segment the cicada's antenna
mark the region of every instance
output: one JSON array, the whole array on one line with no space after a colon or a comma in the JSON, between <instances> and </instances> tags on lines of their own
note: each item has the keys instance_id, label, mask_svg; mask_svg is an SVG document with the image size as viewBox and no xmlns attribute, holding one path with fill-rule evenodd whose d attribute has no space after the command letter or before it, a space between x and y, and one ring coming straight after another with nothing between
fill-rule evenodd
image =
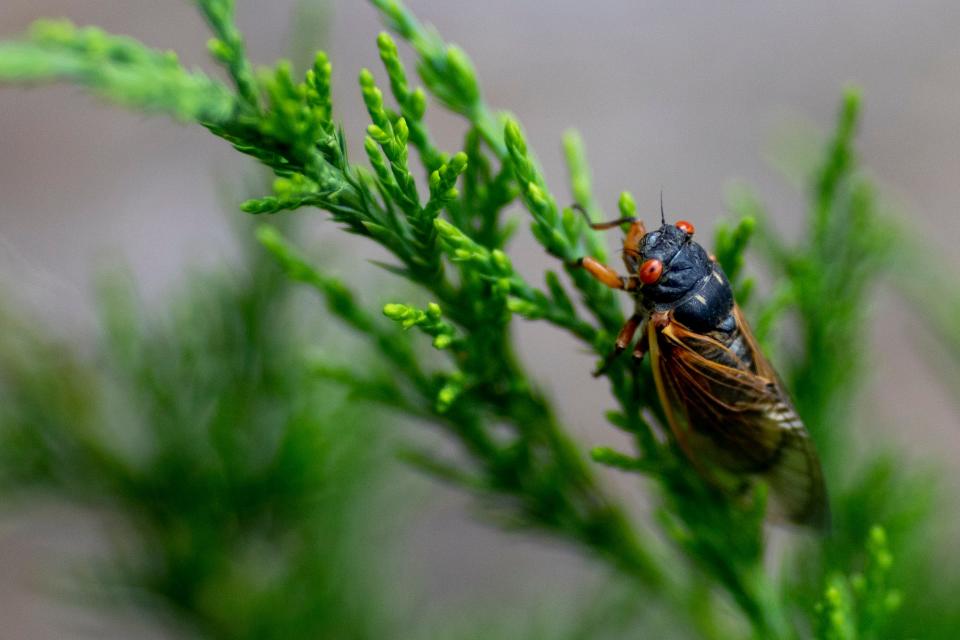
<instances>
[{"instance_id":1,"label":"cicada's antenna","mask_svg":"<svg viewBox=\"0 0 960 640\"><path fill-rule=\"evenodd\" d=\"M661 219L662 225L665 225L665 218L663 200L663 191L661 187L660 194L660 199Z\"/></svg>"}]
</instances>

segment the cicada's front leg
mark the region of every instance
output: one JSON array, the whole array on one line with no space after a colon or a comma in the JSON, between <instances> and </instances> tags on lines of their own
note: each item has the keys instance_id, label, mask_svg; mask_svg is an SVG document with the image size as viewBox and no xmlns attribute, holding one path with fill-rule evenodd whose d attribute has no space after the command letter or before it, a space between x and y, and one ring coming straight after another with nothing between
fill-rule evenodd
<instances>
[{"instance_id":1,"label":"cicada's front leg","mask_svg":"<svg viewBox=\"0 0 960 640\"><path fill-rule=\"evenodd\" d=\"M595 230L608 230L618 228L626 224L630 225L624 240L624 250L625 260L630 276L620 276L616 271L591 257L583 257L576 262L575 266L584 268L596 279L608 287L621 290L632 291L636 289L638 285L637 277L633 275L634 269L626 258L627 254L636 255L640 242L646 233L645 223L634 217L624 217L604 222L592 222L586 210L580 204L573 204L572 208L582 214L590 227Z\"/></svg>"},{"instance_id":2,"label":"cicada's front leg","mask_svg":"<svg viewBox=\"0 0 960 640\"><path fill-rule=\"evenodd\" d=\"M591 257L587 256L579 259L574 265L583 268L593 277L603 284L611 288L616 289L630 291L635 288L634 278L627 276L621 276L615 270Z\"/></svg>"}]
</instances>

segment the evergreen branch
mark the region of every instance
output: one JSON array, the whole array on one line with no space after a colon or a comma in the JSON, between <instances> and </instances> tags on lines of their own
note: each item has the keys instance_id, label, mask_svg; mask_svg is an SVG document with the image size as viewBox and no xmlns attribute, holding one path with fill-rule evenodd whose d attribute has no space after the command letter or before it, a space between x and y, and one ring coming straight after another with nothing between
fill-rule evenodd
<instances>
[{"instance_id":1,"label":"evergreen branch","mask_svg":"<svg viewBox=\"0 0 960 640\"><path fill-rule=\"evenodd\" d=\"M834 576L825 590L823 601L818 604L817 611L819 617L816 631L818 640L856 640L857 636L853 616L852 596L848 586L841 576Z\"/></svg>"},{"instance_id":2,"label":"evergreen branch","mask_svg":"<svg viewBox=\"0 0 960 640\"><path fill-rule=\"evenodd\" d=\"M212 56L226 67L236 87L240 97L249 108L258 109L259 95L253 70L246 56L243 36L234 23L234 0L195 0L197 6L215 35L208 43L208 49Z\"/></svg>"},{"instance_id":3,"label":"evergreen branch","mask_svg":"<svg viewBox=\"0 0 960 640\"><path fill-rule=\"evenodd\" d=\"M586 211L589 221L603 220L603 216L593 196L592 189L592 179L583 140L579 133L573 129L563 135L563 145L569 176L569 181L574 202ZM585 238L588 253L603 263L607 260L607 251L598 234L587 233Z\"/></svg>"},{"instance_id":4,"label":"evergreen branch","mask_svg":"<svg viewBox=\"0 0 960 640\"><path fill-rule=\"evenodd\" d=\"M662 468L657 464L645 459L626 455L611 448L607 447L596 447L591 452L591 458L596 462L623 471L641 472L647 474L655 474L661 472Z\"/></svg>"},{"instance_id":5,"label":"evergreen branch","mask_svg":"<svg viewBox=\"0 0 960 640\"><path fill-rule=\"evenodd\" d=\"M814 180L815 197L811 219L811 238L814 243L821 245L829 244L831 240L828 236L831 229L831 209L838 200L838 193L843 183L855 166L855 156L853 148L853 140L859 119L860 101L859 91L849 87L845 93L834 136L829 145L826 155L826 160L820 168Z\"/></svg>"},{"instance_id":6,"label":"evergreen branch","mask_svg":"<svg viewBox=\"0 0 960 640\"><path fill-rule=\"evenodd\" d=\"M817 640L876 640L886 636L881 632L886 619L901 606L902 597L899 591L887 587L887 581L893 562L892 556L888 549L886 533L882 527L875 526L871 529L866 546L867 557L865 571L848 577L836 573L830 577L822 600L815 606L818 614L816 633Z\"/></svg>"},{"instance_id":7,"label":"evergreen branch","mask_svg":"<svg viewBox=\"0 0 960 640\"><path fill-rule=\"evenodd\" d=\"M409 127L410 142L418 149L422 161L428 173L436 171L445 163L445 156L434 145L424 122L424 117L426 110L426 93L419 87L411 91L408 84L407 75L402 63L395 43L388 33L382 33L376 38L381 60L389 77L392 93L400 108L400 113Z\"/></svg>"},{"instance_id":8,"label":"evergreen branch","mask_svg":"<svg viewBox=\"0 0 960 640\"><path fill-rule=\"evenodd\" d=\"M439 218L435 223L443 247L450 259L455 262L470 265L489 282L493 284L493 292L505 300L506 308L531 320L545 319L558 326L568 330L593 345L597 338L597 331L588 323L580 319L576 310L563 290L555 274L548 275L547 279L553 298L526 283L514 269L508 256L499 249L490 250L476 242L455 226Z\"/></svg>"},{"instance_id":9,"label":"evergreen branch","mask_svg":"<svg viewBox=\"0 0 960 640\"><path fill-rule=\"evenodd\" d=\"M516 498L525 518L545 529L581 542L647 584L662 584L662 573L625 520L619 508L596 485L574 445L564 435L544 400L531 390L508 351L498 358L490 359L490 349L506 350L507 346L490 333L491 325L481 323L463 336L456 351L457 372L435 377L435 384L412 381L433 419L457 436L487 475L487 492ZM350 299L343 300L339 285L315 271L272 230L260 229L259 236L291 276L321 289L336 313L363 332L371 333L365 316L357 314ZM495 445L483 427L485 412L492 412L516 427L516 440L505 448ZM512 270L502 253L471 252L462 245L457 250L468 253L471 260L485 259L491 272L505 274ZM399 374L409 377L411 366L397 367ZM417 324L429 324L430 316L414 318ZM497 307L487 298L485 314ZM469 242L462 234L455 236L456 242ZM401 308L390 306L391 315L397 315ZM483 249L472 244L469 249ZM511 381L504 389L503 381Z\"/></svg>"},{"instance_id":10,"label":"evergreen branch","mask_svg":"<svg viewBox=\"0 0 960 640\"><path fill-rule=\"evenodd\" d=\"M468 56L459 47L444 42L435 30L422 25L402 3L396 0L370 0L381 11L391 28L410 43L419 56L418 72L430 92L438 98L447 108L468 118L474 125L499 158L506 158L506 149L503 142L502 127L483 100L475 70Z\"/></svg>"},{"instance_id":11,"label":"evergreen branch","mask_svg":"<svg viewBox=\"0 0 960 640\"><path fill-rule=\"evenodd\" d=\"M317 185L301 174L292 174L288 177L277 177L273 183L273 190L276 195L245 201L240 207L242 211L253 214L274 213L293 210L307 206L321 206L324 200L317 192Z\"/></svg>"},{"instance_id":12,"label":"evergreen branch","mask_svg":"<svg viewBox=\"0 0 960 640\"><path fill-rule=\"evenodd\" d=\"M359 79L364 101L373 123L368 128L368 135L379 145L390 164L390 168L399 198L399 203L408 216L412 217L419 209L420 203L414 180L408 168L408 158L407 141L410 133L404 118L398 118L395 122L391 120L384 107L382 94L369 70L363 69Z\"/></svg>"},{"instance_id":13,"label":"evergreen branch","mask_svg":"<svg viewBox=\"0 0 960 640\"><path fill-rule=\"evenodd\" d=\"M843 432L830 426L846 420L842 407L848 406L856 371L863 364L854 354L863 353L863 328L867 311L865 301L889 262L894 230L878 209L874 185L857 170L852 140L859 114L860 98L857 91L850 89L845 93L834 135L826 150L824 161L813 180L814 188L806 240L797 247L790 247L774 236L769 224L761 223L758 227L766 244L777 247L777 253L768 256L785 267L785 278L764 314L771 314L773 319L791 303L801 322L803 345L794 365L787 370L787 379L796 396L798 408L815 440L828 468L832 467L832 456L841 455Z\"/></svg>"},{"instance_id":14,"label":"evergreen branch","mask_svg":"<svg viewBox=\"0 0 960 640\"><path fill-rule=\"evenodd\" d=\"M130 38L110 35L95 27L78 28L67 21L40 20L31 27L29 39L0 43L0 81L30 84L65 80L84 86L97 95L125 106L153 113L165 113L178 120L208 123L221 123L229 119L237 109L236 100L226 87L198 72L189 72L180 65L176 53L153 50Z\"/></svg>"},{"instance_id":15,"label":"evergreen branch","mask_svg":"<svg viewBox=\"0 0 960 640\"><path fill-rule=\"evenodd\" d=\"M435 303L430 303L425 311L401 304L392 303L385 306L383 312L385 316L399 323L405 330L413 327L417 327L426 334L434 338L433 343L434 347L441 350L453 346L462 341L457 335L455 328L448 323L442 320L442 312L440 306Z\"/></svg>"},{"instance_id":16,"label":"evergreen branch","mask_svg":"<svg viewBox=\"0 0 960 640\"><path fill-rule=\"evenodd\" d=\"M724 270L734 290L736 300L744 307L748 304L754 283L753 279L746 279L742 277L742 271L745 261L745 254L756 225L756 220L751 217L743 217L734 225L722 220L715 229L714 244L715 257Z\"/></svg>"},{"instance_id":17,"label":"evergreen branch","mask_svg":"<svg viewBox=\"0 0 960 640\"><path fill-rule=\"evenodd\" d=\"M714 246L716 259L724 269L728 279L732 282L738 282L745 260L745 252L754 230L756 223L755 219L748 217L742 217L734 227L727 223L722 223L717 225L715 232Z\"/></svg>"},{"instance_id":18,"label":"evergreen branch","mask_svg":"<svg viewBox=\"0 0 960 640\"><path fill-rule=\"evenodd\" d=\"M563 261L570 276L581 293L585 304L611 335L615 335L623 323L623 316L610 290L599 283L585 272L573 265L584 255L583 237L593 234L584 224L582 218L570 209L566 209L561 216L554 199L546 187L544 179L529 154L525 140L518 124L512 120L508 120L505 126L504 136L511 160L511 164L520 187L522 200L534 219L531 229L535 237L550 254Z\"/></svg>"},{"instance_id":19,"label":"evergreen branch","mask_svg":"<svg viewBox=\"0 0 960 640\"><path fill-rule=\"evenodd\" d=\"M349 288L340 281L319 272L293 247L289 244L275 228L264 225L257 229L257 237L261 244L270 252L290 278L307 284L317 290L324 298L330 311L347 324L359 332L372 336L381 352L397 366L403 369L415 384L426 385L426 377L420 372L417 360L407 343L394 334L383 331L371 316L358 304Z\"/></svg>"}]
</instances>

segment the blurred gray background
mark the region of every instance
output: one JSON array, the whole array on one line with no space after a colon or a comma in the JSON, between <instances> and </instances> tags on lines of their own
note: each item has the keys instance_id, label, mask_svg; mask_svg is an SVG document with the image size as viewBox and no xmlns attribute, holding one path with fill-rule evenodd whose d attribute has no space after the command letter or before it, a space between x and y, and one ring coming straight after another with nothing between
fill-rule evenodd
<instances>
[{"instance_id":1,"label":"blurred gray background","mask_svg":"<svg viewBox=\"0 0 960 640\"><path fill-rule=\"evenodd\" d=\"M960 241L960 4L951 1L745 2L712 3L607 1L409 0L410 7L473 57L489 102L520 117L560 202L568 199L559 140L563 130L574 125L585 137L595 176L595 192L610 212L621 189L632 190L646 215L653 216L662 187L669 215L690 219L704 234L724 211L724 189L735 179L756 185L784 232L796 235L803 213L803 198L765 159L773 133L802 121L828 131L845 82L861 85L867 106L859 143L866 162L936 251L958 266L953 249ZM103 106L70 87L25 90L0 88L0 285L65 332L91 336L95 326L90 287L95 268L119 258L129 262L148 299L158 297L182 276L187 266L222 264L236 254L223 199L234 205L248 195L237 189L254 165L204 131ZM432 592L448 600L503 599L571 581L590 570L565 551L502 535L472 522L465 497L441 491L419 526L409 564ZM917 459L960 453L960 417L918 354L913 320L891 296L881 301L876 326L866 327L877 344L873 383L859 420L863 441L878 427L890 432ZM64 566L60 553L97 548L93 529L58 511L0 523L0 637L32 638L124 636L130 627L49 603L35 593L43 567ZM4 0L0 5L0 37L13 37L39 16L64 16L178 51L185 63L218 73L205 58L206 28L188 2L135 0ZM588 376L592 361L568 338L537 325L521 327L522 352L588 445L622 442L600 417L608 404L606 387ZM335 68L335 105L353 144L359 143L367 119L354 81L361 67L372 67L382 80L374 39L381 27L375 12L361 0L332 0L325 40ZM291 20L318 20L314 12L296 9L294 0L238 0L238 19L255 62L265 64L288 54ZM315 217L317 235L334 238L350 259L332 262L347 279L361 285L376 277L369 248L322 222L323 214L303 213ZM444 149L457 148L463 124L435 109L429 115ZM530 274L539 273L547 258L528 238L521 238L511 253Z\"/></svg>"}]
</instances>

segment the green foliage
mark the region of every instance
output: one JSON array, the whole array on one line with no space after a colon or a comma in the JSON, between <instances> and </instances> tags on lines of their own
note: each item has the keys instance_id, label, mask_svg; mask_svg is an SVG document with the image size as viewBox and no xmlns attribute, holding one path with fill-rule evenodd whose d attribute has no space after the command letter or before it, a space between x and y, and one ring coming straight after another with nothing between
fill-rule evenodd
<instances>
[{"instance_id":1,"label":"green foliage","mask_svg":"<svg viewBox=\"0 0 960 640\"><path fill-rule=\"evenodd\" d=\"M900 592L888 588L887 581L893 559L887 548L886 534L881 527L873 527L867 545L866 572L846 578L838 574L831 577L822 600L816 607L819 617L817 623L817 638L821 640L850 640L887 637L879 632L883 627L884 619L898 609L901 602Z\"/></svg>"},{"instance_id":2,"label":"green foliage","mask_svg":"<svg viewBox=\"0 0 960 640\"><path fill-rule=\"evenodd\" d=\"M189 72L181 66L175 53L155 51L132 39L108 34L94 27L77 28L67 21L43 21L34 23L27 40L0 43L0 80L34 83L64 80L82 85L103 98L149 112L162 112L184 121L218 122L227 119L236 109L236 100L228 88L198 72Z\"/></svg>"},{"instance_id":3,"label":"green foliage","mask_svg":"<svg viewBox=\"0 0 960 640\"><path fill-rule=\"evenodd\" d=\"M368 340L376 357L369 365L308 363L309 376L289 376L295 357L274 361L267 316L212 354L195 345L169 370L152 368L136 335L117 348L129 377L151 392L140 400L161 438L163 461L199 454L182 426L193 423L211 397L250 398L250 411L213 412L210 448L224 460L177 465L233 469L224 452L259 451L258 438L322 413L300 392L321 380L334 381L356 399L379 403L440 428L459 448L446 459L422 450L406 456L420 468L479 494L513 524L538 530L587 551L622 574L646 599L674 612L681 630L707 637L792 638L815 625L822 638L882 637L895 626L887 534L905 549L924 514L914 506L928 490L916 478L888 468L876 450L853 456L846 436L866 362L864 335L872 293L891 258L895 227L879 209L876 185L859 169L853 143L860 103L857 92L847 91L835 133L812 176L806 236L794 246L775 233L757 196L742 188L731 199L738 218L717 227L715 252L745 306L755 286L744 274L745 253L756 228L773 292L748 307L761 341L779 347L777 360L821 454L834 501L834 530L828 538L803 542L783 560L788 569L779 585L765 571L764 487L736 500L703 481L670 438L648 366L618 361L605 371L614 404L607 418L632 439L633 454L597 447L592 460L640 476L657 496L654 522L633 523L619 497L608 491L516 354L510 330L515 316L559 327L602 359L625 319L616 295L575 265L582 256L606 257L605 244L573 207L561 207L540 170L519 123L487 106L471 60L394 0L372 0L389 24L413 49L424 88L413 87L391 36L381 33L376 41L391 91L388 98L369 69L359 74L359 87L370 121L363 144L369 168L347 159L345 135L334 119L330 61L322 51L301 80L285 61L254 75L233 20L233 2L210 0L197 3L215 33L209 49L231 74L233 91L180 68L174 59L120 38L59 23L56 38L42 25L30 40L0 46L0 78L25 81L68 79L123 104L195 121L275 172L273 194L243 203L246 212L266 215L310 206L324 209L347 231L379 244L392 258L383 268L410 281L430 302L424 309L394 300L381 309L387 320L369 311L346 284L322 272L274 226L260 226L256 237L289 278L315 289L333 316ZM195 611L209 574L195 575L193 562L213 573L241 541L215 537L174 557L157 577L155 591ZM515 271L506 249L514 226L504 220L504 209L518 200L530 215L532 236L558 262L540 287ZM194 390L185 409L166 391L212 357L240 357L261 367L264 353L284 374L213 378ZM265 512L286 504L284 491L223 481L217 475L208 503ZM428 94L466 121L463 150L449 155L435 147L425 120ZM570 132L564 140L573 200L593 219L600 217L581 138ZM25 476L62 473L23 430L14 432L10 470L27 464ZM310 439L323 426L309 422L281 457L292 456L298 473L309 473L308 451L324 460ZM224 619L220 612L210 613L213 635L237 635L240 629L262 629L252 610L249 618ZM263 398L279 399L290 416L266 430L251 418ZM184 491L181 474L156 488L132 484L128 494L144 500L154 491ZM163 521L144 537L161 545L178 537ZM129 463L98 447L90 456L121 468ZM622 216L636 214L634 198L625 191L617 202ZM425 351L406 329L417 327L440 353ZM409 148L415 148L427 183L419 189ZM795 349L783 348L788 321L798 329ZM78 486L119 480L87 474L75 481ZM66 432L62 442L81 449L90 442ZM173 522L196 506L174 501ZM262 502L240 505L237 498L254 489ZM843 578L839 572L866 565L862 578ZM191 298L185 311L190 316L204 305ZM322 548L305 544L301 552L322 555ZM318 487L319 481L302 481L297 489ZM350 498L320 511L344 509ZM196 516L219 524L221 514ZM160 83L163 96L144 89ZM313 532L313 520L296 525ZM124 337L122 321L112 334ZM916 488L905 496L896 486Z\"/></svg>"},{"instance_id":4,"label":"green foliage","mask_svg":"<svg viewBox=\"0 0 960 640\"><path fill-rule=\"evenodd\" d=\"M391 542L381 523L385 513L398 513L397 498L382 489L390 437L371 411L349 403L327 383L319 383L300 356L305 336L278 328L291 321L290 288L270 261L255 259L247 272L195 276L161 316L144 313L127 283L113 276L102 286L104 341L93 361L6 316L0 353L0 489L7 499L32 488L83 505L115 525L109 528L113 552L110 564L96 567L95 580L83 587L146 609L162 621L173 621L187 634L223 638L384 638L397 623L393 597L384 588Z\"/></svg>"},{"instance_id":5,"label":"green foliage","mask_svg":"<svg viewBox=\"0 0 960 640\"><path fill-rule=\"evenodd\" d=\"M242 35L234 24L234 0L197 0L196 5L210 27L215 37L208 42L208 49L211 55L226 67L236 87L238 96L247 106L256 106L258 101L257 88L252 68L245 55L245 45Z\"/></svg>"},{"instance_id":6,"label":"green foliage","mask_svg":"<svg viewBox=\"0 0 960 640\"><path fill-rule=\"evenodd\" d=\"M854 623L852 597L848 584L842 577L836 576L830 580L824 595L824 600L816 606L819 617L817 628L817 637L821 640L853 640L857 637Z\"/></svg>"},{"instance_id":7,"label":"green foliage","mask_svg":"<svg viewBox=\"0 0 960 640\"><path fill-rule=\"evenodd\" d=\"M756 219L749 215L743 215L735 226L726 221L722 221L716 226L714 244L716 258L723 268L734 290L736 299L741 306L749 306L754 285L753 279L743 277L742 273L745 263L745 252L754 232L756 224Z\"/></svg>"},{"instance_id":8,"label":"green foliage","mask_svg":"<svg viewBox=\"0 0 960 640\"><path fill-rule=\"evenodd\" d=\"M831 455L843 455L846 432L833 426L848 421L851 405L848 399L856 390L866 350L864 328L867 324L870 294L890 262L895 228L880 209L876 185L858 168L853 143L860 107L860 93L851 89L846 92L834 136L828 144L824 160L811 178L811 200L806 238L795 248L790 247L766 224L761 224L762 246L768 253L767 265L781 276L768 307L759 312L764 330L784 311L793 311L800 324L801 345L789 362L786 377L795 394L800 412L815 438L828 466L832 466ZM733 206L755 212L758 207L736 201Z\"/></svg>"},{"instance_id":9,"label":"green foliage","mask_svg":"<svg viewBox=\"0 0 960 640\"><path fill-rule=\"evenodd\" d=\"M852 423L870 360L868 341L873 290L891 273L898 279L904 257L897 253L900 245L912 246L909 236L884 208L874 180L858 165L853 143L860 106L860 95L852 88L846 92L834 134L825 144L826 154L805 178L811 193L806 236L792 248L772 229L758 196L742 186L731 194L731 208L758 220L761 240L758 244L769 269L780 275L770 296L755 310L757 335L772 344L774 329L797 329L799 341L777 359L793 391L799 409L814 436L828 482L833 514L832 533L818 545L808 545L789 560L783 587L791 600L807 610L824 597L824 584L836 587L823 606L845 607L846 588L838 584L837 572L863 563L873 543L873 524L880 524L896 544L901 561L891 574L901 588L905 603L900 615L878 618L874 637L908 636L915 632L910 620L937 620L924 625L926 637L951 637L957 627L955 617L936 612L952 611L949 594L956 586L952 579L941 581L933 576L942 574L931 561L926 542L936 530L934 505L939 501L929 472L895 462L898 454L885 450L890 446L875 442L871 447L857 447L842 426ZM925 314L938 307L924 305Z\"/></svg>"},{"instance_id":10,"label":"green foliage","mask_svg":"<svg viewBox=\"0 0 960 640\"><path fill-rule=\"evenodd\" d=\"M430 303L425 311L400 304L387 304L383 310L384 315L391 319L401 323L405 330L415 326L428 335L434 338L433 345L438 349L445 349L454 345L456 329L447 322L442 320L442 309L435 303Z\"/></svg>"}]
</instances>

